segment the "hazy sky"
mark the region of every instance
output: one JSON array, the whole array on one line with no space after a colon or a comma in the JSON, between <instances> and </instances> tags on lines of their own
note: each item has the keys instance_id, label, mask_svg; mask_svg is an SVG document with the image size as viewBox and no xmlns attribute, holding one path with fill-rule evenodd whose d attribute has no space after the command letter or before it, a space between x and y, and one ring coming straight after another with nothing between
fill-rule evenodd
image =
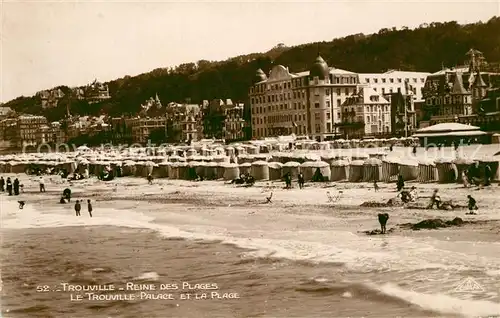
<instances>
[{"instance_id":1,"label":"hazy sky","mask_svg":"<svg viewBox=\"0 0 500 318\"><path fill-rule=\"evenodd\" d=\"M140 1L15 1L1 0L1 61L0 68L1 80L0 101L7 101L21 95L31 96L37 91L60 85L78 86L86 84L96 78L101 81L106 81L127 75L136 75L161 67L173 66L186 62L195 62L200 59L219 60L246 53L266 51L281 42L288 46L317 41L325 41L355 33L373 33L384 27L401 26L415 27L424 22L440 22L454 20L463 23L489 20L493 15L500 15L500 0L478 2L473 0L466 2L458 0L434 2L422 0L413 2L372 0L350 1L320 1L268 2L260 1L232 2L200 1L194 2Z\"/></svg>"}]
</instances>

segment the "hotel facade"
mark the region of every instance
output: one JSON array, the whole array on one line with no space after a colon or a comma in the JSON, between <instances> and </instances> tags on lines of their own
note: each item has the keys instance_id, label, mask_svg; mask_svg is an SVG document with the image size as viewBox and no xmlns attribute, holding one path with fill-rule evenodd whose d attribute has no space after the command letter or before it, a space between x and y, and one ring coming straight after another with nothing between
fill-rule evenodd
<instances>
[{"instance_id":1,"label":"hotel facade","mask_svg":"<svg viewBox=\"0 0 500 318\"><path fill-rule=\"evenodd\" d=\"M321 141L340 135L346 137L368 135L386 135L392 133L391 117L400 116L412 130L416 127L416 113L414 105L423 101L422 91L429 73L423 72L409 72L392 70L384 73L356 73L328 66L319 55L308 71L296 73L290 72L288 68L281 65L273 66L268 77L260 68L256 73L249 95L252 120L252 136L257 139L266 137L289 134L306 135L316 140ZM397 93L411 97L411 101L407 106L407 111L396 115L390 105L392 96Z\"/></svg>"},{"instance_id":2,"label":"hotel facade","mask_svg":"<svg viewBox=\"0 0 500 318\"><path fill-rule=\"evenodd\" d=\"M309 71L297 73L290 72L288 68L278 64L272 68L268 77L261 69L258 70L249 93L252 122L252 138L261 138L289 134L306 135L318 141L322 141L336 135L339 130L338 126L341 122L341 106L348 96L356 92L356 88L359 83L358 75L352 72L329 67L319 54Z\"/></svg>"}]
</instances>

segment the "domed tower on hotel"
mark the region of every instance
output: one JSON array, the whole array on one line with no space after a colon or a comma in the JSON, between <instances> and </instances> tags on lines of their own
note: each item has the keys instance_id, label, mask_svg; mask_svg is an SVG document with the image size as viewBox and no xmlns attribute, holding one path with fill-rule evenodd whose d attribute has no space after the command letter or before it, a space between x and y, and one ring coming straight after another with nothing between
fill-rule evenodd
<instances>
[{"instance_id":1,"label":"domed tower on hotel","mask_svg":"<svg viewBox=\"0 0 500 318\"><path fill-rule=\"evenodd\" d=\"M293 72L286 66L275 64L267 75L261 70L257 70L251 80L253 84L249 90L252 137L256 139L294 134L298 136L306 136L311 139L323 141L337 133L335 124L340 122L341 117L340 106L351 93L355 91L358 81L355 73L340 69L330 67L324 59L318 54L305 71Z\"/></svg>"}]
</instances>

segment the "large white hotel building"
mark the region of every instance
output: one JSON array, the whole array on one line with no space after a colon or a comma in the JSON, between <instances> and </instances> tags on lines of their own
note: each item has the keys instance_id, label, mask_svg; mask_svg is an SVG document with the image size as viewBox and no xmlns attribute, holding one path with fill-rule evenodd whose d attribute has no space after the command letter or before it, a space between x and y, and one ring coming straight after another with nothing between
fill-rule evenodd
<instances>
[{"instance_id":1,"label":"large white hotel building","mask_svg":"<svg viewBox=\"0 0 500 318\"><path fill-rule=\"evenodd\" d=\"M425 78L422 83L421 75L426 73L400 72L390 72L379 74L360 74L328 66L319 54L309 71L297 73L290 72L288 68L278 64L272 68L268 77L260 68L257 72L249 93L252 121L252 137L258 139L266 137L290 134L306 135L315 140L322 141L339 133L345 110L342 106L348 97L357 94L361 87L373 84L380 84L374 88L379 94L389 93L392 88L396 93L399 87L404 87L404 79L417 80L416 94L421 94L420 85L424 86Z\"/></svg>"}]
</instances>

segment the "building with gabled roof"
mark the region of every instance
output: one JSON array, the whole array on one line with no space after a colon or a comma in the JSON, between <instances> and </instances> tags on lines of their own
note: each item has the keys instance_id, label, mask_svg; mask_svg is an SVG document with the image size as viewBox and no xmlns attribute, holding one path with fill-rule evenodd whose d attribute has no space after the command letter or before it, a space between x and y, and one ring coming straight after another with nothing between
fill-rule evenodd
<instances>
[{"instance_id":1,"label":"building with gabled roof","mask_svg":"<svg viewBox=\"0 0 500 318\"><path fill-rule=\"evenodd\" d=\"M387 135L391 133L391 113L390 102L382 95L369 86L361 86L358 91L348 96L346 100L341 106L342 112L342 117L344 124L341 133L345 138L361 138L367 136Z\"/></svg>"},{"instance_id":2,"label":"building with gabled roof","mask_svg":"<svg viewBox=\"0 0 500 318\"><path fill-rule=\"evenodd\" d=\"M481 113L487 114L481 108L482 100L489 95L489 91L500 87L500 73L494 71L490 71L482 52L471 48L466 54L467 59L464 65L451 68L445 68L428 76L424 87L423 94L425 101L424 120L421 124L422 127L435 124L449 122L458 122L480 126L482 129L485 124L491 121L481 117ZM496 116L499 114L492 114L490 116Z\"/></svg>"}]
</instances>

